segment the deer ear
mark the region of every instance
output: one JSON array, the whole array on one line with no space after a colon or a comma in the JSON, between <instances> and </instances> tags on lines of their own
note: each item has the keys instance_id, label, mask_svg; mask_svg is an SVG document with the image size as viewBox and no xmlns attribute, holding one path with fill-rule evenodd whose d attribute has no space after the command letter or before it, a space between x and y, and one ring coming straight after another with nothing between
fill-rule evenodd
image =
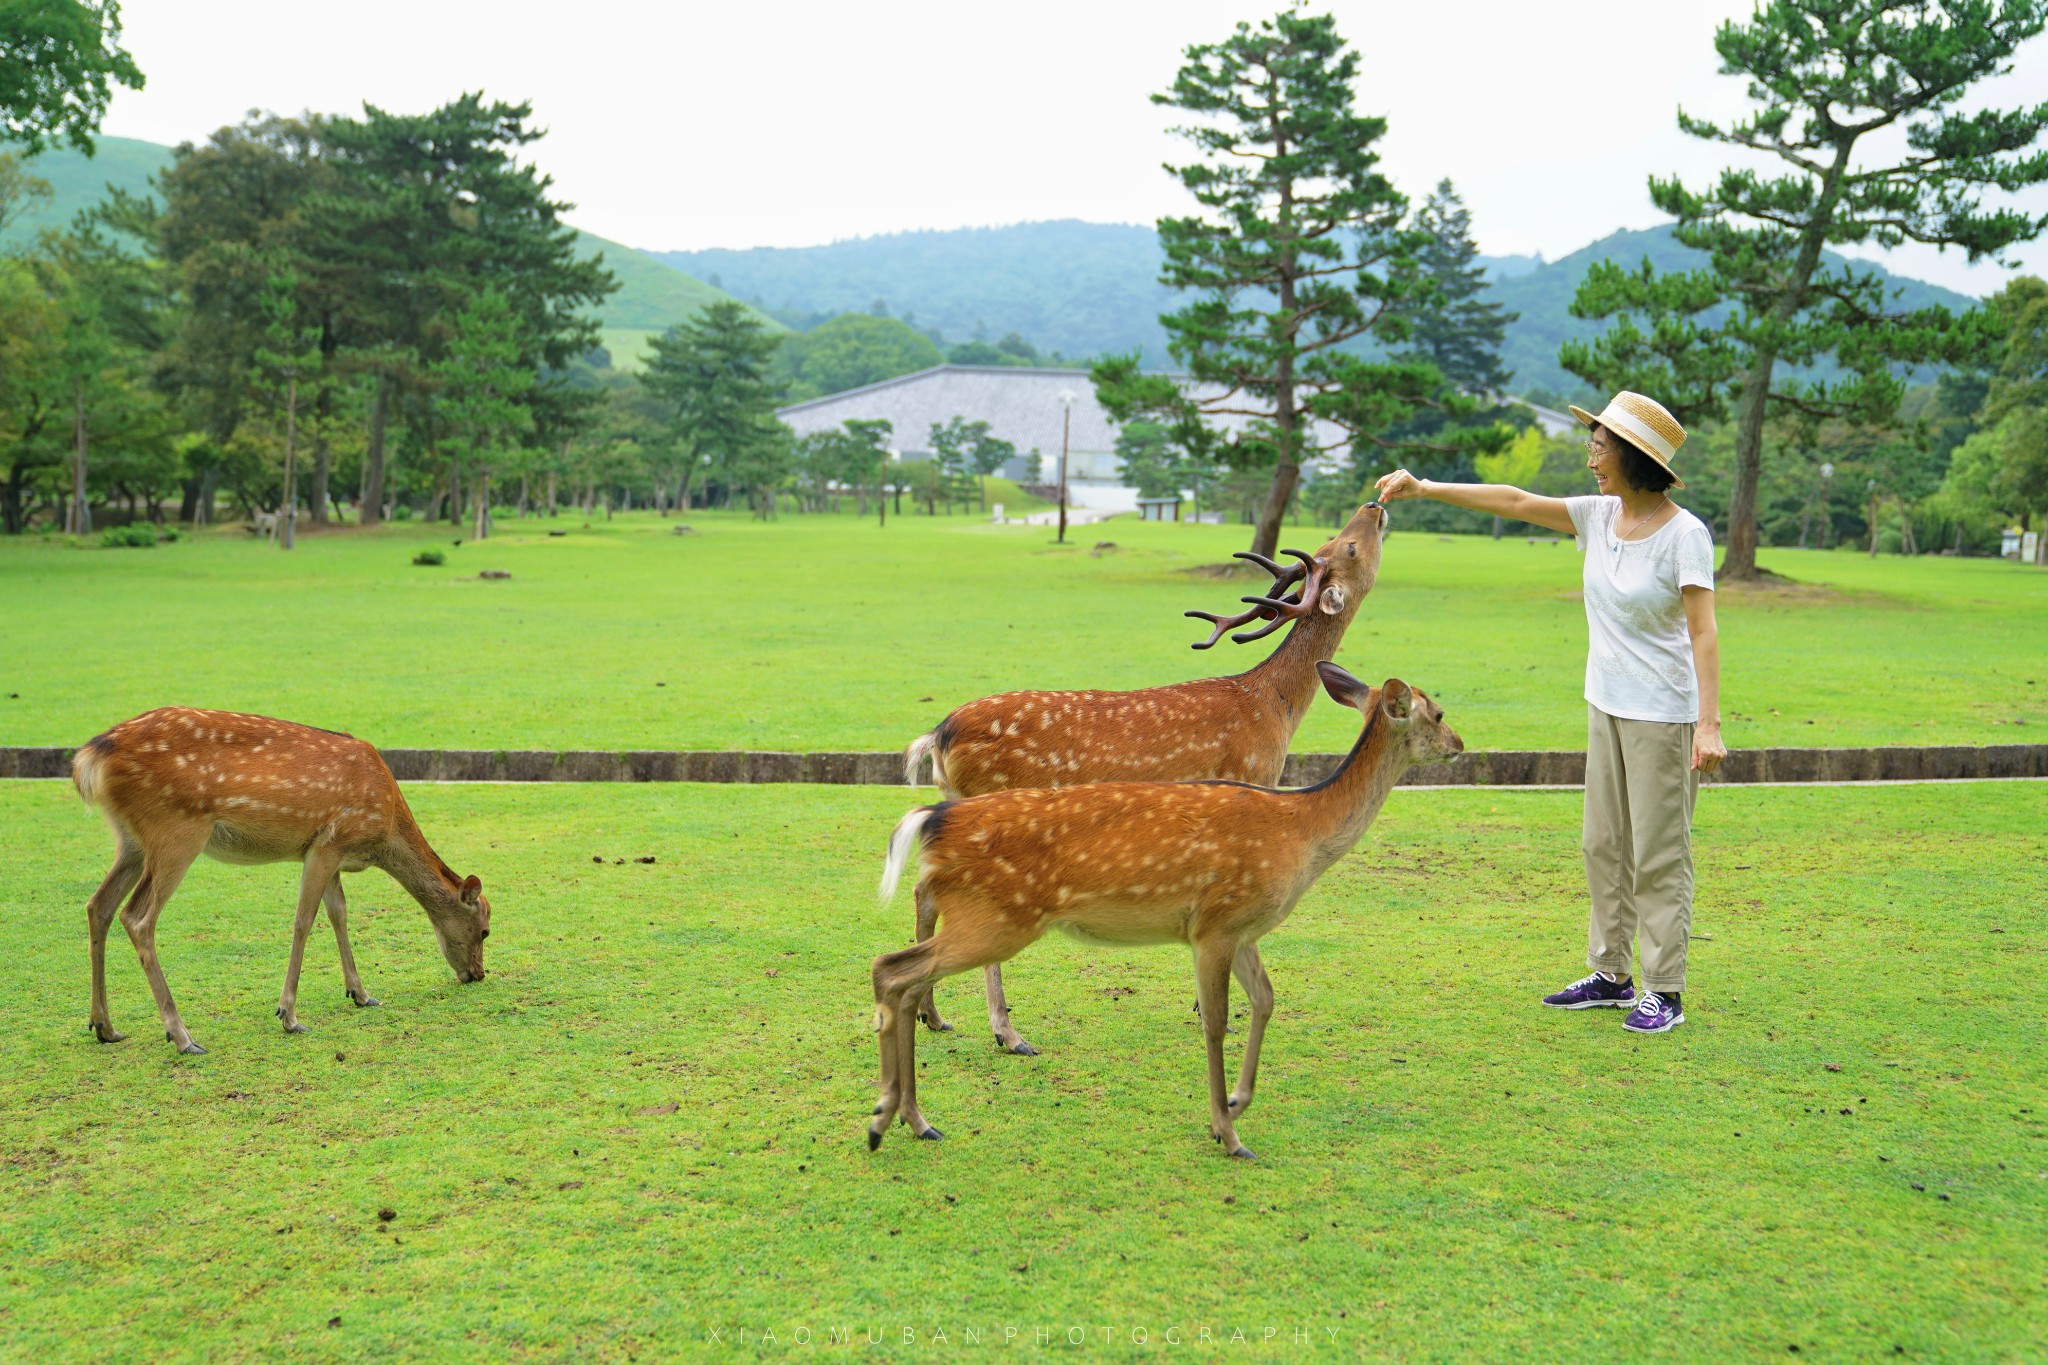
<instances>
[{"instance_id":1,"label":"deer ear","mask_svg":"<svg viewBox=\"0 0 2048 1365\"><path fill-rule=\"evenodd\" d=\"M1343 668L1331 661L1322 661L1316 665L1321 680L1330 697L1340 704L1362 710L1369 696L1369 688Z\"/></svg>"},{"instance_id":2,"label":"deer ear","mask_svg":"<svg viewBox=\"0 0 2048 1365\"><path fill-rule=\"evenodd\" d=\"M1342 585L1331 585L1323 590L1319 597L1319 608L1323 613L1331 615L1341 614L1348 603L1348 593Z\"/></svg>"},{"instance_id":3,"label":"deer ear","mask_svg":"<svg viewBox=\"0 0 2048 1365\"><path fill-rule=\"evenodd\" d=\"M1381 706L1386 718L1398 729L1405 729L1412 721L1415 695L1412 689L1399 679L1388 679L1382 689Z\"/></svg>"},{"instance_id":4,"label":"deer ear","mask_svg":"<svg viewBox=\"0 0 2048 1365\"><path fill-rule=\"evenodd\" d=\"M463 882L460 889L460 897L464 905L471 909L476 909L481 899L481 881L476 875L470 875Z\"/></svg>"}]
</instances>

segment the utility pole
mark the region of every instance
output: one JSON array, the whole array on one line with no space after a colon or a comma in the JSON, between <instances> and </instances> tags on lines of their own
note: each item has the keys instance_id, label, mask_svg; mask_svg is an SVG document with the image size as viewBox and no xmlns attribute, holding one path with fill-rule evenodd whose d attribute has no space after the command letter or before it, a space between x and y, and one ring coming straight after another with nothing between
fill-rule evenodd
<instances>
[{"instance_id":1,"label":"utility pole","mask_svg":"<svg viewBox=\"0 0 2048 1365\"><path fill-rule=\"evenodd\" d=\"M1067 526L1067 466L1071 411L1077 395L1071 390L1063 388L1058 395L1063 411L1062 444L1059 469L1058 507L1058 530L1057 543L1064 543Z\"/></svg>"}]
</instances>

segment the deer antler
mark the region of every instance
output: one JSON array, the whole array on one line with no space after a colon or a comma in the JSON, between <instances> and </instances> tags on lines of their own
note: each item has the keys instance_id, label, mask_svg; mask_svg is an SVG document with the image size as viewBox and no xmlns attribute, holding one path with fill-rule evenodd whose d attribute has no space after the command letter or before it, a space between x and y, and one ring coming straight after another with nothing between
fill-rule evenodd
<instances>
[{"instance_id":1,"label":"deer antler","mask_svg":"<svg viewBox=\"0 0 2048 1365\"><path fill-rule=\"evenodd\" d=\"M1240 601L1252 605L1245 611L1226 618L1202 611L1187 611L1186 616L1211 622L1214 628L1209 639L1191 646L1199 650L1212 647L1226 633L1258 619L1267 623L1256 630L1237 632L1230 637L1236 643L1248 643L1264 637L1289 622L1308 616L1321 589L1326 567L1309 554L1295 549L1282 549L1281 553L1296 557L1301 563L1295 566L1284 567L1262 555L1242 551L1235 556L1258 564L1273 574L1276 580L1266 596L1243 596ZM1301 591L1292 598L1279 595L1298 580L1302 582Z\"/></svg>"}]
</instances>

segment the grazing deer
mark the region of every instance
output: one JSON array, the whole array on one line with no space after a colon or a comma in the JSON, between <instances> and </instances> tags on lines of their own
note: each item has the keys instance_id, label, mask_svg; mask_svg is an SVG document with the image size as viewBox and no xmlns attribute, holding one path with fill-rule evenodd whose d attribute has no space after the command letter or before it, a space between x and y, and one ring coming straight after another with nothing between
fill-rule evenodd
<instances>
[{"instance_id":1,"label":"grazing deer","mask_svg":"<svg viewBox=\"0 0 2048 1365\"><path fill-rule=\"evenodd\" d=\"M1276 790L1235 782L1097 784L1083 787L1011 790L918 808L904 817L891 838L880 889L884 903L893 895L914 846L921 844L916 897L939 921L936 933L907 949L877 958L872 969L881 1069L880 1097L867 1131L872 1151L898 1115L918 1138L942 1137L921 1115L916 1099L915 1003L944 976L1005 961L1055 927L1089 943L1140 945L1180 941L1192 947L1208 1064L1211 1133L1231 1156L1251 1157L1233 1128L1250 1104L1273 994L1256 946L1327 868L1360 840L1402 772L1412 765L1446 761L1464 748L1433 701L1396 679L1372 691L1333 662L1317 666L1330 697L1364 712L1363 732L1336 774L1311 789ZM1237 1087L1226 1094L1222 1053L1232 972L1250 997L1251 1016Z\"/></svg>"},{"instance_id":2,"label":"grazing deer","mask_svg":"<svg viewBox=\"0 0 2048 1365\"><path fill-rule=\"evenodd\" d=\"M1312 556L1295 549L1281 551L1301 562L1287 568L1252 552L1237 554L1275 575L1267 595L1242 597L1249 609L1227 618L1194 610L1185 614L1213 623L1210 638L1191 647L1206 651L1227 632L1263 620L1265 624L1230 636L1238 644L1257 640L1291 623L1293 627L1272 654L1248 672L1134 691L1010 692L963 704L906 749L906 781L913 786L927 754L942 796L959 798L1018 788L1066 787L1109 781L1234 780L1269 786L1279 783L1291 740L1318 691L1317 664L1333 658L1354 615L1377 579L1387 514L1377 501L1362 506L1344 528ZM999 966L985 972L988 1015L999 1048L1019 1056L1038 1052L1012 1025ZM919 1004L919 1016L933 1030L950 1031L929 995ZM919 938L932 932L927 906L917 905Z\"/></svg>"},{"instance_id":3,"label":"grazing deer","mask_svg":"<svg viewBox=\"0 0 2048 1365\"><path fill-rule=\"evenodd\" d=\"M482 943L489 935L490 908L477 877L458 878L427 844L386 764L373 746L347 735L259 716L170 706L125 721L92 740L73 757L73 780L85 802L100 809L119 841L114 865L88 904L92 973L91 1031L105 1044L125 1037L112 1027L105 985L105 942L117 907L134 890L120 914L151 987L166 1035L182 1054L204 1053L181 1020L158 960L154 937L159 914L199 853L233 864L303 861L291 952L277 1014L290 1034L308 1031L296 1015L297 986L306 942L323 899L337 939L347 996L358 1006L378 1005L361 984L346 932L346 905L338 874L376 866L390 874L425 909L445 959L463 983L483 979Z\"/></svg>"}]
</instances>

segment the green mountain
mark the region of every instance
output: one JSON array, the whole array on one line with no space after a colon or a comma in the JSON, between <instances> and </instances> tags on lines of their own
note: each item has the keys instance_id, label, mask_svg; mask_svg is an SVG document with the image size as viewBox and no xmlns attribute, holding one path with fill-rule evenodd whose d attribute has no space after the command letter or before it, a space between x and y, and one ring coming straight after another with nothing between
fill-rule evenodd
<instances>
[{"instance_id":1,"label":"green mountain","mask_svg":"<svg viewBox=\"0 0 2048 1365\"><path fill-rule=\"evenodd\" d=\"M34 208L0 229L0 250L31 245L44 229L63 229L77 213L102 199L109 184L137 194L149 194L152 177L172 161L172 148L149 142L103 135L96 139L97 154L90 158L68 147L48 150L26 163L25 170L51 184L51 198L35 202Z\"/></svg>"},{"instance_id":2,"label":"green mountain","mask_svg":"<svg viewBox=\"0 0 2048 1365\"><path fill-rule=\"evenodd\" d=\"M1175 294L1156 283L1161 258L1153 229L1136 225L1086 223L1069 220L980 229L901 233L812 247L653 253L663 260L760 307L790 315L885 311L956 341L1017 331L1039 348L1081 357L1140 349L1149 365L1166 364L1165 338L1156 317L1174 304ZM1552 263L1537 256L1480 257L1499 299L1522 316L1508 330L1503 353L1518 386L1577 393L1582 385L1556 363L1559 342L1598 327L1569 317L1570 300L1594 259L1614 258L1632 265L1647 254L1662 269L1689 268L1701 258L1677 243L1668 227L1616 233ZM1947 289L1890 275L1908 306L1939 302L1960 310L1974 301Z\"/></svg>"},{"instance_id":3,"label":"green mountain","mask_svg":"<svg viewBox=\"0 0 2048 1365\"><path fill-rule=\"evenodd\" d=\"M599 309L604 343L620 366L636 369L645 341L707 304L729 296L636 249L579 231L578 248L584 256L601 254L621 286ZM0 232L0 249L29 245L43 229L65 227L77 213L102 199L109 184L136 194L151 194L153 177L173 160L173 149L159 144L119 137L99 137L96 155L90 158L69 148L51 149L28 163L27 170L50 183L53 195ZM773 330L786 330L771 319Z\"/></svg>"},{"instance_id":4,"label":"green mountain","mask_svg":"<svg viewBox=\"0 0 2048 1365\"><path fill-rule=\"evenodd\" d=\"M1584 383L1557 364L1558 349L1564 339L1596 336L1602 324L1571 318L1568 306L1593 262L1610 258L1632 267L1647 256L1659 271L1695 269L1705 264L1704 254L1678 244L1669 225L1643 230L1617 232L1558 260L1509 277L1496 275L1491 286L1498 300L1522 316L1508 331L1502 352L1517 389L1546 388L1565 395L1584 395ZM1894 274L1873 262L1857 261L1889 281L1898 304L1910 308L1941 305L1960 312L1974 306L1975 300L1945 288ZM1822 253L1825 263L1838 266L1844 259L1833 253Z\"/></svg>"},{"instance_id":5,"label":"green mountain","mask_svg":"<svg viewBox=\"0 0 2048 1365\"><path fill-rule=\"evenodd\" d=\"M946 341L995 340L1014 330L1039 348L1081 358L1142 347L1149 364L1165 361L1165 338L1155 319L1172 305L1173 293L1156 283L1160 258L1156 234L1150 227L1062 220L991 228L910 232L848 240L817 247L657 252L658 259L768 310L796 316L850 312L885 313L942 334Z\"/></svg>"}]
</instances>

